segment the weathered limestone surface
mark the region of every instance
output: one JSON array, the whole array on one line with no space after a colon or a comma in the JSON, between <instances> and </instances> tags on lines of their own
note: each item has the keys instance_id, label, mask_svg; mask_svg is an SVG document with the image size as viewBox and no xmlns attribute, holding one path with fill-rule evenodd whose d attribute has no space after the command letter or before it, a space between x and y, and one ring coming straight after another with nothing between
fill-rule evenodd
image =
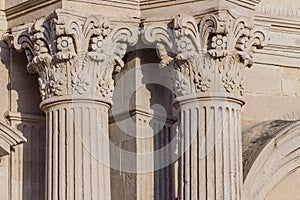
<instances>
[{"instance_id":1,"label":"weathered limestone surface","mask_svg":"<svg viewBox=\"0 0 300 200\"><path fill-rule=\"evenodd\" d=\"M298 59L300 43L299 45L299 20L300 19L299 8L300 4L296 0L278 1L265 0L260 3L255 14L255 18L256 24L260 24L269 27L269 39L268 46L256 54L256 64L249 70L246 71L247 75L245 79L245 101L247 102L243 110L243 126L245 130L253 125L266 121L279 119L286 120L295 120L299 119L299 68Z\"/></svg>"},{"instance_id":2,"label":"weathered limestone surface","mask_svg":"<svg viewBox=\"0 0 300 200\"><path fill-rule=\"evenodd\" d=\"M49 102L44 101L41 108L46 112L47 124L47 155L46 165L47 167L46 184L47 199L111 199L110 188L110 175L108 166L109 162L108 124L108 114L109 105L102 102L87 100L61 99L56 101L52 100Z\"/></svg>"},{"instance_id":3,"label":"weathered limestone surface","mask_svg":"<svg viewBox=\"0 0 300 200\"><path fill-rule=\"evenodd\" d=\"M255 50L264 46L267 38L264 32L251 25L251 19L240 17L232 17L227 10L218 11L214 13L205 15L198 23L194 17L187 15L178 15L169 26L150 26L145 28L144 35L144 42L156 45L158 55L161 59L160 66L169 67L173 74L173 85L176 96L175 102L179 111L179 126L178 145L179 157L178 194L178 199L242 199L242 172L241 110L243 104L242 97L244 93L243 76L244 68L252 66Z\"/></svg>"},{"instance_id":4,"label":"weathered limestone surface","mask_svg":"<svg viewBox=\"0 0 300 200\"><path fill-rule=\"evenodd\" d=\"M241 126L240 128L241 115L240 110L242 105L238 102L220 98L213 99L213 97L208 99L199 97L200 98L180 100L180 117L181 121L180 128L180 141L179 148L183 156L179 160L179 199L241 199L242 191L242 167L241 144ZM229 102L224 103L224 100Z\"/></svg>"},{"instance_id":5,"label":"weathered limestone surface","mask_svg":"<svg viewBox=\"0 0 300 200\"><path fill-rule=\"evenodd\" d=\"M40 107L46 114L46 199L111 199L110 187L108 123L108 111L110 107L114 84L112 77L113 73L119 72L124 65L122 58L125 54L127 45L134 45L138 39L135 31L124 25L113 25L108 20L101 17L75 18L68 12L58 10L48 17L40 19L28 27L28 30L14 30L18 33L14 40L15 49L24 49L28 60L27 71L39 74L38 78L40 93L42 100Z\"/></svg>"},{"instance_id":6,"label":"weathered limestone surface","mask_svg":"<svg viewBox=\"0 0 300 200\"><path fill-rule=\"evenodd\" d=\"M9 120L12 127L16 127L27 139L26 145L17 146L10 156L10 194L12 199L19 199L44 198L45 190L45 161L46 163L45 154L46 147L45 136L45 124L44 119L42 116L30 114L24 114L9 112L5 114L8 120ZM39 175L42 174L43 176Z\"/></svg>"},{"instance_id":7,"label":"weathered limestone surface","mask_svg":"<svg viewBox=\"0 0 300 200\"><path fill-rule=\"evenodd\" d=\"M243 175L244 179L245 179L249 171L255 160L267 144L280 133L281 130L294 123L294 121L275 120L277 121L268 121L251 128L244 132L243 133Z\"/></svg>"},{"instance_id":8,"label":"weathered limestone surface","mask_svg":"<svg viewBox=\"0 0 300 200\"><path fill-rule=\"evenodd\" d=\"M26 144L15 146L0 143L0 149L6 149L0 160L0 199L26 200L31 199L52 199L147 199L151 200L198 199L249 199L275 199L294 198L298 188L288 190L285 185L300 187L294 181L299 177L298 168L299 147L297 123L283 121L284 132L273 131L272 124L264 126L268 135L248 140L241 141L241 129L251 132L264 121L285 120L299 120L300 96L299 55L300 51L300 3L296 0L117 0L1 0L0 5L1 60L0 67L0 123L9 128L2 134L11 136L15 132L19 134L20 143L28 139ZM247 167L242 171L242 149L247 156ZM119 81L128 75L131 69L134 73L126 83ZM15 46L4 43L14 36ZM25 55L16 52L14 48L25 50ZM156 30L149 35L147 31L150 26ZM242 178L243 172L248 174L244 184ZM124 150L135 155L129 159ZM25 68L28 60L27 70L37 74L29 74ZM140 156L148 151L149 157ZM174 101L178 112L172 107ZM142 37L138 41L137 32ZM159 154L152 153L161 150Z\"/></svg>"},{"instance_id":9,"label":"weathered limestone surface","mask_svg":"<svg viewBox=\"0 0 300 200\"><path fill-rule=\"evenodd\" d=\"M288 181L294 180L298 177L299 161L299 141L300 137L299 120L294 122L288 122L277 131L272 132L264 131L260 134L260 131L256 132L256 136L251 140L256 141L254 144L258 149L261 145L265 145L260 154L256 158L245 179L244 186L244 195L243 199L276 199L292 197L293 200L298 198L297 192L294 190L299 186L297 181L290 185L289 191L285 186L282 186L283 183L292 183ZM268 137L272 137L267 140L264 138ZM280 192L285 192L285 194L279 194ZM277 193L280 196L275 196Z\"/></svg>"},{"instance_id":10,"label":"weathered limestone surface","mask_svg":"<svg viewBox=\"0 0 300 200\"><path fill-rule=\"evenodd\" d=\"M288 174L280 181L278 185L277 185L270 191L266 197L267 200L271 200L290 199L299 199L298 195L298 191L297 188L299 188L300 184L299 182L300 180L299 168L298 168ZM293 185L293 187L289 187L292 185Z\"/></svg>"},{"instance_id":11,"label":"weathered limestone surface","mask_svg":"<svg viewBox=\"0 0 300 200\"><path fill-rule=\"evenodd\" d=\"M110 117L110 139L112 143L111 148L112 186L112 198L115 199L175 199L175 173L173 161L165 164L166 160L170 160L174 150L170 147L163 150L163 147L168 145L174 137L175 133L172 126L177 119L173 116L172 95L168 83L170 80L169 74L167 70L158 66L155 50L140 49L136 52L130 53L126 58L127 64L124 71L116 75L115 79L116 83L115 92L113 98L114 105L111 110ZM160 152L155 155L155 151Z\"/></svg>"}]
</instances>

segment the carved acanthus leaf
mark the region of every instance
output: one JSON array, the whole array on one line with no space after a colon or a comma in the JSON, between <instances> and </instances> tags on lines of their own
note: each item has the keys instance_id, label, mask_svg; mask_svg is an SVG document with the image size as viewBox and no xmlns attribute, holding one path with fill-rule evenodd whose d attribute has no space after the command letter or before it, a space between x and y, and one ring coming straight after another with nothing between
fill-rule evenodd
<instances>
[{"instance_id":1,"label":"carved acanthus leaf","mask_svg":"<svg viewBox=\"0 0 300 200\"><path fill-rule=\"evenodd\" d=\"M252 66L254 54L256 50L266 45L267 37L263 30L254 29L248 19L240 18L234 18L228 14L224 16L223 12L221 20L219 15L212 14L204 16L198 24L194 17L186 15L181 15L174 18L172 26L146 27L143 33L143 39L146 44L157 44L158 55L161 59L161 64L172 66L174 70L174 79L175 90L178 96L195 93L208 92L227 92L236 95L242 95L243 89L243 68Z\"/></svg>"},{"instance_id":2,"label":"carved acanthus leaf","mask_svg":"<svg viewBox=\"0 0 300 200\"><path fill-rule=\"evenodd\" d=\"M27 67L29 71L39 74L39 82L42 99L49 98L53 96L76 94L80 95L85 94L110 98L111 99L114 85L112 74L120 71L124 64L122 60L126 52L128 45L135 45L138 39L137 33L125 25L119 26L110 23L107 18L94 16L84 19L78 19L73 16L56 14L46 19L39 19L26 30L19 33L14 37L14 45L17 50L25 50L29 62Z\"/></svg>"}]
</instances>

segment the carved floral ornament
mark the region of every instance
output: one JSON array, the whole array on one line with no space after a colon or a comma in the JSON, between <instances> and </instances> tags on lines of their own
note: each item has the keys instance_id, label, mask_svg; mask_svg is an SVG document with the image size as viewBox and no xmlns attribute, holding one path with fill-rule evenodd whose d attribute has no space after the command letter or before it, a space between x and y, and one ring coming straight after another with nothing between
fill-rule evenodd
<instances>
[{"instance_id":1,"label":"carved floral ornament","mask_svg":"<svg viewBox=\"0 0 300 200\"><path fill-rule=\"evenodd\" d=\"M176 16L170 25L163 26L145 27L142 34L144 43L156 45L157 53L161 60L160 64L171 68L174 73L174 84L177 97L178 96L197 93L229 93L235 96L243 96L243 71L245 67L251 67L253 63L253 59L256 49L263 48L267 41L267 37L263 30L254 29L246 19L236 19L227 14L225 19L219 19L217 15L208 15L202 18L199 24L194 17L186 15Z\"/></svg>"},{"instance_id":2,"label":"carved floral ornament","mask_svg":"<svg viewBox=\"0 0 300 200\"><path fill-rule=\"evenodd\" d=\"M39 82L41 96L43 100L53 96L72 95L92 95L111 99L114 86L112 74L120 71L124 64L122 59L126 52L128 45L135 45L138 39L138 34L127 26L123 25L114 25L106 19L102 17L90 17L84 20L68 15L59 15L57 14L46 19L39 19L26 30L14 37L14 47L18 50L25 50L28 61L27 69L31 72L39 74L38 82Z\"/></svg>"},{"instance_id":3,"label":"carved floral ornament","mask_svg":"<svg viewBox=\"0 0 300 200\"><path fill-rule=\"evenodd\" d=\"M112 74L121 70L124 65L122 59L125 54L128 45L136 45L138 38L137 30L125 26L113 24L103 17L90 17L83 20L72 15L56 13L50 17L38 20L25 31L21 32L14 37L14 45L17 50L25 50L28 61L27 69L31 72L39 74L39 83L42 100L53 96L72 95L96 95L107 98L112 98L114 85ZM247 19L235 18L228 14L222 15L213 14L204 16L199 23L193 16L183 15L175 17L170 25L162 26L145 27L141 34L143 41L148 44L155 44L158 54L161 59L161 65L170 67L174 73L174 84L177 97L178 96L196 93L209 93L218 92L239 95L243 95L243 71L245 67L250 67L253 63L253 59L256 49L262 48L267 43L267 37L263 30L255 29Z\"/></svg>"}]
</instances>

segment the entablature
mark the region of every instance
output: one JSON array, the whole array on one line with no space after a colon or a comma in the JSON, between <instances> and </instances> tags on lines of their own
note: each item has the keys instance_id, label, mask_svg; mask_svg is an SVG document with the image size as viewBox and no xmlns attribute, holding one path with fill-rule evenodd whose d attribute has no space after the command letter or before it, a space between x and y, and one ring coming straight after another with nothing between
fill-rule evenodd
<instances>
[{"instance_id":1,"label":"entablature","mask_svg":"<svg viewBox=\"0 0 300 200\"><path fill-rule=\"evenodd\" d=\"M128 1L118 1L104 0L102 1L90 0L31 0L29 1L23 1L17 4L12 4L4 9L8 23L8 28L12 28L17 26L31 22L36 19L48 16L56 10L59 9L69 10L73 13L80 12L88 16L91 15L100 15L108 17L129 18L134 19L139 18L140 14L136 0ZM85 12L81 11L85 10Z\"/></svg>"},{"instance_id":2,"label":"entablature","mask_svg":"<svg viewBox=\"0 0 300 200\"><path fill-rule=\"evenodd\" d=\"M299 68L300 38L300 9L285 6L262 4L258 5L258 6L254 16L254 22L256 26L261 26L268 27L270 40L267 46L262 50L258 53L256 62L262 64L267 65L271 65L289 67ZM289 38L288 40L285 38Z\"/></svg>"}]
</instances>

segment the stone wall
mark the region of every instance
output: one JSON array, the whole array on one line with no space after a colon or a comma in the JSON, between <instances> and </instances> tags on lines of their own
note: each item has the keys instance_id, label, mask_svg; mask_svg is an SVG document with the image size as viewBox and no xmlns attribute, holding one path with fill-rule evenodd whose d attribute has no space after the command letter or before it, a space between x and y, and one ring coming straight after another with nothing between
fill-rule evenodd
<instances>
[{"instance_id":1,"label":"stone wall","mask_svg":"<svg viewBox=\"0 0 300 200\"><path fill-rule=\"evenodd\" d=\"M155 0L101 1L93 0L1 0L0 5L0 32L2 36L1 46L0 81L0 122L7 124L27 139L27 143L12 148L10 154L0 158L0 196L6 199L18 200L41 199L47 194L49 199L67 199L63 192L64 184L59 185L55 177L56 172L61 177L69 175L69 171L59 171L60 161L50 159L46 149L55 152L62 149L64 143L49 142L49 134L60 134L61 130L54 123L61 124L62 129L69 126L73 123L60 123L59 117L49 119L40 108L41 96L39 92L38 75L28 73L26 66L28 61L34 65L49 63L35 63L26 50L27 56L15 50L12 41L18 34L26 32L35 43L35 37L40 37L39 33L48 34L50 40L47 52L50 57L56 57L58 53L67 54L74 49L63 50L53 47L57 42L56 37L64 36L73 37L83 30L85 20L92 16L107 17L113 26L125 25L138 34L139 38L130 45L120 48L122 52L113 53L119 63L125 62L122 71L111 76L109 80L115 83L115 91L112 108L109 112L102 112L104 120L109 120L109 134L108 126L99 124L115 146L133 153L152 152L168 144L175 138L177 142L171 154L175 157L182 150L180 145L185 145L187 135L181 138L176 133L197 132L200 136L190 147L184 157L156 171L149 171L139 174L133 172L150 167L154 168L158 164L170 159L167 152L145 163L136 156L132 161L135 171L122 171L128 161L121 151L109 156L110 164L114 162L117 166L111 169L110 174L105 170L104 177L110 176L110 181L99 183L101 190L111 190L105 194L113 199L122 199L131 200L135 199L162 200L186 199L190 197L194 200L205 194L212 199L226 199L227 194L236 195L235 200L242 197L241 164L241 129L246 131L266 121L281 120L300 120L300 69L299 65L300 41L300 3L296 0L264 0L260 1L256 0L171 0L167 1ZM197 92L193 98L200 101L201 112L195 114L193 105L174 108L175 95L185 95L177 93L170 87L173 78L169 76L175 60L177 67L184 62L190 62L189 66L196 67L188 58L182 60L171 53L164 54L167 48L165 43L154 46L158 39L142 39L147 27L159 27L165 30L162 37L169 37L171 44L175 44L173 40L181 29L184 37L192 30L204 38L205 34L199 30L201 20L207 18L208 27L202 24L201 28L205 29L210 26L209 19L217 19L215 23L219 26L214 33L207 38L205 42L210 44L213 37L223 37L231 34L232 25L225 28L227 22L233 22L240 15L248 19L242 23L246 31L264 30L268 45L254 45L250 53L235 62L244 65L250 56L253 61L251 68L245 68L244 96L240 96L238 87L231 90L225 90L221 79L216 81L215 87L209 95L213 96L215 92L221 92L217 99L213 99L208 103L201 97L207 97L207 88L196 88ZM201 151L199 138L206 139L206 132L216 139L220 130L234 134L232 141L221 140L203 161L193 153ZM51 26L51 34L39 27L41 21L49 24L56 15L64 19L68 17L76 19L78 33L74 34L71 30L66 30L62 35ZM288 175L266 195L266 199L273 199L288 191L285 184L294 182L299 175L298 171L293 171L292 175ZM75 45L74 50L86 47L85 53L100 52L101 47L95 43L93 47L82 42ZM135 135L126 135L128 129L137 134L158 134L147 139L137 139ZM83 154L82 161L94 157L80 147L75 151ZM207 182L199 182L204 180L199 162L204 165ZM227 55L220 56L215 53L210 59L214 61L221 60ZM182 25L186 19L196 23L197 27ZM92 180L82 178L88 183L94 181L87 165L83 165ZM215 168L226 169L234 169L228 176ZM79 114L81 122L73 126L86 126L84 117ZM230 163L223 159L222 155L228 154L233 158ZM34 48L33 56L46 53ZM84 53L76 51L80 64ZM53 91L48 94L42 97L51 100ZM130 73L133 73L125 83L121 81ZM57 193L51 194L51 186L55 186ZM245 102L240 115L241 99ZM91 199L86 191L82 198ZM87 184L85 191L95 189ZM125 128L117 124L125 120ZM217 175L223 181L223 185L216 180ZM57 27L65 27L61 23L55 23ZM244 42L232 40L234 45ZM74 161L74 175L78 167ZM75 159L82 158L70 152ZM261 154L255 154L252 163ZM158 63L168 65L165 69ZM180 48L176 43L172 49ZM81 188L79 182L74 188ZM200 187L207 192L200 193ZM223 143L228 145L228 149L222 146ZM104 103L110 105L111 99ZM195 39L194 43L203 44ZM101 194L93 193L96 198ZM246 26L249 20L252 26ZM66 189L71 187L66 182ZM207 48L213 49L211 43ZM231 103L232 98L238 100ZM189 116L182 114L191 112ZM39 18L40 22L33 24ZM231 43L230 37L226 42ZM229 186L231 191L226 193ZM96 63L100 63L95 56ZM183 99L182 102L191 102ZM91 135L88 140L92 142ZM130 127L132 121L134 126Z\"/></svg>"}]
</instances>

